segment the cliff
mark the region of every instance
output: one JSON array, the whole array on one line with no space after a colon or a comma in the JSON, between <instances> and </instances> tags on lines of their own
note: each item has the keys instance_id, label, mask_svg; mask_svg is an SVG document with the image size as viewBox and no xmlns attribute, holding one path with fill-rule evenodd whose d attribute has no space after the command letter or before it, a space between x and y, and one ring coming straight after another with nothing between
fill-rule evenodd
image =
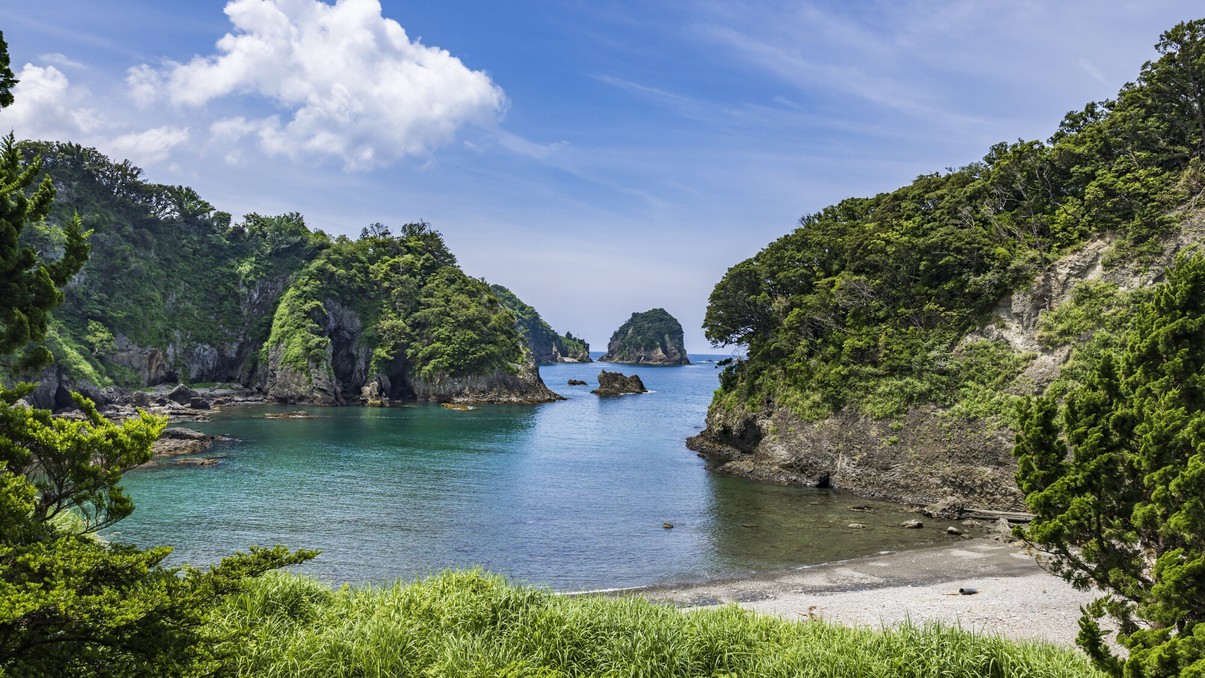
<instances>
[{"instance_id":1,"label":"cliff","mask_svg":"<svg viewBox=\"0 0 1205 678\"><path fill-rule=\"evenodd\" d=\"M1147 304L1150 286L1164 275L1176 253L1199 244L1205 231L1198 205L1205 181L1200 169L1205 145L1197 114L1161 82L1205 82L1202 64L1166 56L1145 65L1139 79L1113 99L1069 114L1049 141L995 145L981 162L941 174L923 175L906 187L869 198L851 198L801 219L800 227L729 270L711 294L703 329L714 344L745 346L748 358L727 365L708 413L705 430L687 443L713 460L720 471L781 483L832 487L909 503L1015 510L1022 507L1012 450L1019 401L1029 394L1065 394L1102 357L1118 350L1117 339Z\"/></svg>"},{"instance_id":2,"label":"cliff","mask_svg":"<svg viewBox=\"0 0 1205 678\"><path fill-rule=\"evenodd\" d=\"M683 330L680 323L664 309L657 308L641 313L635 313L613 333L608 343L607 352L599 361L607 362L661 366L686 365L690 364L684 347Z\"/></svg>"},{"instance_id":3,"label":"cliff","mask_svg":"<svg viewBox=\"0 0 1205 678\"><path fill-rule=\"evenodd\" d=\"M150 184L129 162L115 163L94 150L70 143L23 142L20 149L28 156L39 155L58 192L49 218L22 231L22 244L53 260L61 251L64 236L58 226L77 212L91 233L89 261L65 290L65 300L54 312L46 339L56 364L43 373L30 403L46 408L69 407L68 390L81 390L102 405L118 396L117 390L171 383L235 382L282 400L331 403L385 402L396 397L507 402L548 400L559 397L542 386L533 360L514 330L513 319L484 286L461 273L439 235L422 225L409 225L398 239L378 224L354 241L310 229L298 213L270 217L249 213L237 224L187 187ZM373 265L393 267L390 272L370 270Z\"/></svg>"},{"instance_id":4,"label":"cliff","mask_svg":"<svg viewBox=\"0 0 1205 678\"><path fill-rule=\"evenodd\" d=\"M573 337L572 333L557 334L535 309L521 300L509 288L495 284L490 286L491 291L515 318L516 328L523 336L536 362L540 363L575 362L588 363L593 361L589 355L589 344L583 340Z\"/></svg>"},{"instance_id":5,"label":"cliff","mask_svg":"<svg viewBox=\"0 0 1205 678\"><path fill-rule=\"evenodd\" d=\"M264 386L269 397L282 402L387 404L391 400L416 399L452 402L543 402L560 398L543 386L531 352L515 327L514 318L484 284L462 273L440 235L423 224L410 224L395 238L385 232L333 244L297 276L277 307L265 349L267 372Z\"/></svg>"}]
</instances>

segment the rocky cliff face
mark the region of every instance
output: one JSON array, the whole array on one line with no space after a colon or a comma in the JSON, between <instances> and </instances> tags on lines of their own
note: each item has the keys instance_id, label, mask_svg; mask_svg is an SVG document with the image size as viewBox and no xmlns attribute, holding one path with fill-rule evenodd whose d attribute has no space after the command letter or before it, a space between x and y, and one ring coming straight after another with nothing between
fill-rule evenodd
<instances>
[{"instance_id":1,"label":"rocky cliff face","mask_svg":"<svg viewBox=\"0 0 1205 678\"><path fill-rule=\"evenodd\" d=\"M685 349L681 324L663 309L657 308L641 313L635 313L613 333L608 343L607 352L599 361L607 362L661 366L685 365L690 364Z\"/></svg>"},{"instance_id":2,"label":"rocky cliff face","mask_svg":"<svg viewBox=\"0 0 1205 678\"><path fill-rule=\"evenodd\" d=\"M862 495L912 504L1004 510L1024 510L1023 497L1015 485L1016 463L1012 454L1014 433L1000 417L974 417L938 407L914 407L899 419L875 419L846 409L817 421L805 421L788 407L767 402L758 410L717 399L709 409L705 429L686 444L711 459L717 471L779 484L838 488ZM1114 239L1094 239L1046 268L1032 285L1002 298L988 322L967 336L963 343L986 340L1000 343L1025 360L1025 366L1005 391L1017 395L1040 393L1059 379L1075 344L1083 344L1089 335L1053 340L1043 334L1044 318L1075 303L1077 287L1107 282L1122 294L1142 290L1161 280L1178 252L1205 242L1205 218L1198 213L1174 235L1165 239L1159 252L1149 259L1108 266Z\"/></svg>"}]
</instances>

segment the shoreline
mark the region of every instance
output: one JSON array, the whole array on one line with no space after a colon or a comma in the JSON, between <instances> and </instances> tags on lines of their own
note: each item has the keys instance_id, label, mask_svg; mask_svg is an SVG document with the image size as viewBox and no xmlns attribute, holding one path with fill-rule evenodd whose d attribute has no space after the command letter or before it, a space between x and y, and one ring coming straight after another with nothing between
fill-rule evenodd
<instances>
[{"instance_id":1,"label":"shoreline","mask_svg":"<svg viewBox=\"0 0 1205 678\"><path fill-rule=\"evenodd\" d=\"M1095 591L1077 591L1062 579L1045 571L1023 545L1012 545L989 539L977 539L944 545L892 552L745 577L687 584L671 584L572 594L581 595L635 596L691 610L734 603L752 611L798 620L818 619L847 625L870 627L894 626L906 621L922 625L933 621L958 626L966 630L1021 641L1042 641L1073 647L1077 633L1081 606L1098 597ZM960 595L959 589L976 589L973 595Z\"/></svg>"}]
</instances>

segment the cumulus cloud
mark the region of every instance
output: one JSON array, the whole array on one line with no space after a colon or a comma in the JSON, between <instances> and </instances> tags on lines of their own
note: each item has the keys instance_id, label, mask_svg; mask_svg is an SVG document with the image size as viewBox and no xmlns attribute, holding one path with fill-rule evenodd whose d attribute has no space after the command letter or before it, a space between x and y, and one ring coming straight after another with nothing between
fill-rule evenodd
<instances>
[{"instance_id":1,"label":"cumulus cloud","mask_svg":"<svg viewBox=\"0 0 1205 678\"><path fill-rule=\"evenodd\" d=\"M39 139L70 139L85 136L97 130L102 124L102 115L84 105L91 95L85 88L72 85L65 74L53 66L38 66L26 63L17 76L19 83L13 90L14 104L0 112L0 125L14 131L19 137Z\"/></svg>"},{"instance_id":2,"label":"cumulus cloud","mask_svg":"<svg viewBox=\"0 0 1205 678\"><path fill-rule=\"evenodd\" d=\"M85 87L71 83L68 77L53 65L41 66L26 64L17 75L19 82L13 91L14 104L0 112L0 130L11 130L21 139L69 141L96 147L106 154L129 160L143 166L164 161L172 149L187 141L190 135L186 127L167 125L145 130L129 131L129 125L119 125L87 103L95 100L91 92Z\"/></svg>"},{"instance_id":3,"label":"cumulus cloud","mask_svg":"<svg viewBox=\"0 0 1205 678\"><path fill-rule=\"evenodd\" d=\"M172 126L162 126L148 130L123 134L109 140L106 146L110 152L114 152L141 165L160 162L166 159L173 148L189 140L189 129Z\"/></svg>"},{"instance_id":4,"label":"cumulus cloud","mask_svg":"<svg viewBox=\"0 0 1205 678\"><path fill-rule=\"evenodd\" d=\"M507 104L504 93L484 72L471 70L447 51L410 40L400 23L382 16L379 0L338 0L333 6L317 0L231 0L224 9L235 29L217 42L217 53L157 69L144 65L130 70L126 81L135 100L147 106L160 96L181 108L200 107L225 96L266 99L285 114L251 119L230 116L211 125L211 143L253 137L265 153L290 157L314 155L340 159L348 168L368 168L385 164L404 156L421 154L449 140L465 124L490 124L504 112Z\"/></svg>"}]
</instances>

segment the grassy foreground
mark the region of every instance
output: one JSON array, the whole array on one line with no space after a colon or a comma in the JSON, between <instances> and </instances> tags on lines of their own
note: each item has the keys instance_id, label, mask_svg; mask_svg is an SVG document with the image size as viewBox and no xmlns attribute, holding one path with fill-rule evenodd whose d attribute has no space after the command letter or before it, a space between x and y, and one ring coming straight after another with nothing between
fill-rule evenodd
<instances>
[{"instance_id":1,"label":"grassy foreground","mask_svg":"<svg viewBox=\"0 0 1205 678\"><path fill-rule=\"evenodd\" d=\"M248 592L235 596L220 612L213 630L226 639L216 650L226 650L225 669L233 674L262 676L464 676L468 677L653 676L1098 676L1083 657L1073 651L1042 644L1017 643L940 626L905 626L888 630L857 629L815 621L796 622L750 613L734 606L686 613L638 599L557 596L550 591L521 587L478 571L447 572L429 579L381 588L343 588L334 592L317 581L280 572L261 577Z\"/></svg>"}]
</instances>

